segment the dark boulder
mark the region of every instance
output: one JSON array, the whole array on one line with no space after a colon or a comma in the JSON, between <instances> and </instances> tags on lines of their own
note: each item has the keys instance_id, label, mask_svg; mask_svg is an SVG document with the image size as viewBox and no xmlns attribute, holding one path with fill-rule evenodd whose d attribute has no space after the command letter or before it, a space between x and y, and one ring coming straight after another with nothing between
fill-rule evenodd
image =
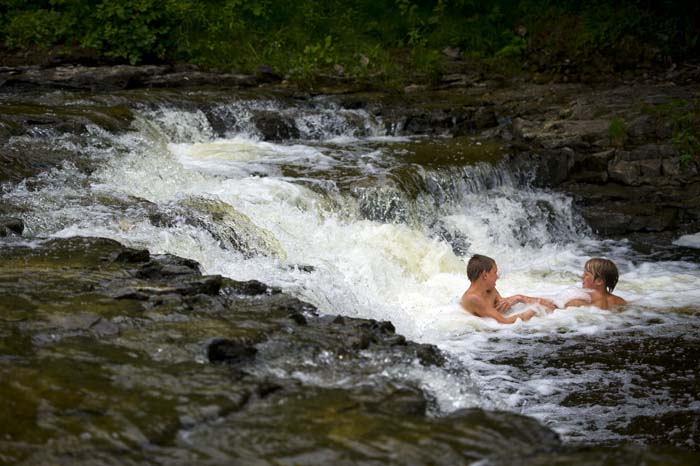
<instances>
[{"instance_id":1,"label":"dark boulder","mask_svg":"<svg viewBox=\"0 0 700 466\"><path fill-rule=\"evenodd\" d=\"M252 117L252 121L262 136L265 141L281 141L293 139L298 139L300 136L300 132L293 119L275 112L265 112L258 113Z\"/></svg>"},{"instance_id":2,"label":"dark boulder","mask_svg":"<svg viewBox=\"0 0 700 466\"><path fill-rule=\"evenodd\" d=\"M24 230L24 224L23 220L15 217L0 217L0 237L13 236L21 236Z\"/></svg>"},{"instance_id":3,"label":"dark boulder","mask_svg":"<svg viewBox=\"0 0 700 466\"><path fill-rule=\"evenodd\" d=\"M235 339L221 339L213 341L209 346L207 352L208 358L210 362L221 362L231 364L239 364L244 362L248 362L254 359L257 352L255 346L255 342L247 338L237 338Z\"/></svg>"}]
</instances>

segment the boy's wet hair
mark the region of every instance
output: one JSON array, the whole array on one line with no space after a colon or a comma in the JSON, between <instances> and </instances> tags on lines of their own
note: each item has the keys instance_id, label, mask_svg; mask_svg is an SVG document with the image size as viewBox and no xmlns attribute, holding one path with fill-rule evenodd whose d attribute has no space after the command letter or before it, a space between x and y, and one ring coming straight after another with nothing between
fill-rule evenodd
<instances>
[{"instance_id":1,"label":"boy's wet hair","mask_svg":"<svg viewBox=\"0 0 700 466\"><path fill-rule=\"evenodd\" d=\"M495 260L489 257L477 254L475 254L469 259L467 266L467 275L468 279L472 282L476 280L480 277L483 272L488 272L496 265Z\"/></svg>"},{"instance_id":2,"label":"boy's wet hair","mask_svg":"<svg viewBox=\"0 0 700 466\"><path fill-rule=\"evenodd\" d=\"M590 273L594 279L600 278L604 281L607 292L612 293L619 279L619 273L616 264L608 259L598 258L592 258L585 263L584 270Z\"/></svg>"}]
</instances>

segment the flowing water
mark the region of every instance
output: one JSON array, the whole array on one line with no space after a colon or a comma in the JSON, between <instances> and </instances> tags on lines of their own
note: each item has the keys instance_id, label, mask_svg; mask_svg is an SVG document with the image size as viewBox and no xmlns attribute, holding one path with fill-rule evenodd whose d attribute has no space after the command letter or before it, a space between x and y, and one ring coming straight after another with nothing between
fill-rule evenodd
<instances>
[{"instance_id":1,"label":"flowing water","mask_svg":"<svg viewBox=\"0 0 700 466\"><path fill-rule=\"evenodd\" d=\"M637 253L628 242L598 239L577 214L569 196L531 187L527 173L516 173L500 160L504 151L497 142L472 138L416 137L362 110L347 110L322 97L296 103L274 98L192 93L180 96L165 94L128 103L136 116L128 132L116 132L90 123L81 135L37 130L11 140L9 146L71 154L61 166L2 189L2 202L22 209L27 238L87 236L105 237L158 254L169 253L198 261L205 273L268 283L318 307L321 313L390 321L410 340L438 345L463 372L398 366L387 376L415 378L433 400L431 415L439 418L464 408L514 412L537 419L572 444L614 445L619 443L670 444L688 450L700 449L700 375L700 274L696 234L677 239L678 249L662 254ZM495 258L501 272L497 286L502 295L519 293L550 298L561 305L579 293L582 265L592 256L613 258L622 273L615 292L631 303L621 311L605 311L589 307L562 309L508 326L468 315L457 302L468 285L464 262L475 252ZM277 142L264 142L253 118L264 111L295 121L299 136ZM114 105L129 97L45 94L41 104L75 109ZM291 373L304 384L337 387L345 382L307 368L269 365L258 371Z\"/></svg>"}]
</instances>

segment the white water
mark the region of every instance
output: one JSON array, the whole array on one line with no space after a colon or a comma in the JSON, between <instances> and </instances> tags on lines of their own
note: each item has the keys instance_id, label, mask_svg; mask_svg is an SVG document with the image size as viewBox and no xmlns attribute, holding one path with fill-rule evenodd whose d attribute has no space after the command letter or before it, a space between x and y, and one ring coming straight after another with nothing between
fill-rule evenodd
<instances>
[{"instance_id":1,"label":"white water","mask_svg":"<svg viewBox=\"0 0 700 466\"><path fill-rule=\"evenodd\" d=\"M635 332L651 335L671 333L694 323L700 308L699 264L684 262L644 262L623 242L595 240L578 222L565 195L515 186L507 172L488 166L434 170L414 166L410 168L432 189L412 197L393 182L391 169L403 163L393 144L411 141L385 135L379 122L353 112L352 121L365 118L360 132L337 108L301 117L302 138L292 144L262 143L246 123L244 108L228 107L227 112L238 112L239 122L226 139L216 139L203 114L165 109L142 113L131 134L117 137L95 131L103 143L75 148L105 163L89 176L70 164L41 176L32 188L22 183L4 195L34 212L26 218L29 232L41 236L103 236L156 253L170 253L197 260L208 274L221 274L239 280L256 279L282 288L317 306L321 312L391 321L400 333L413 340L436 344L470 372L468 379L460 379L452 372L415 366L396 368L396 377L417 378L436 397L440 413L473 406L514 411L537 417L567 437L609 441L617 436L605 426L612 420L671 409L663 392L642 401L631 399L617 407L570 408L560 403L568 392L600 381L630 385L634 372L583 372L534 366L528 373L493 361L510 353L525 354L539 361L551 348L534 343L552 337L572 340L589 336ZM623 313L586 308L560 310L509 326L471 316L459 308L458 299L467 286L464 261L475 252L496 258L501 272L498 287L502 295L518 293L547 297L561 303L578 292L583 262L598 254L615 259L622 273L615 292L632 303ZM202 200L224 207L233 229L245 230L256 254L235 251L219 238L187 221L187 215L206 217L206 211L191 206ZM170 224L153 224L149 212L168 213ZM445 238L452 238L461 254L457 255ZM312 273L288 266L313 266Z\"/></svg>"}]
</instances>

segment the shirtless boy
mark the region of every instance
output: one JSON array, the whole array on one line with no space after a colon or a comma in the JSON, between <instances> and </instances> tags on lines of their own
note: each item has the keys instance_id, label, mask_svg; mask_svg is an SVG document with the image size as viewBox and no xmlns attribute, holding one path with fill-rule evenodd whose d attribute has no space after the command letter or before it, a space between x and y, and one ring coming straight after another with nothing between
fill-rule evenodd
<instances>
[{"instance_id":1,"label":"shirtless boy","mask_svg":"<svg viewBox=\"0 0 700 466\"><path fill-rule=\"evenodd\" d=\"M618 282L619 274L616 265L611 260L600 258L592 258L585 263L582 278L582 284L585 292L590 296L590 300L582 299L573 299L566 303L566 307L577 306L595 306L604 310L623 305L628 303L624 299L611 293Z\"/></svg>"},{"instance_id":2,"label":"shirtless boy","mask_svg":"<svg viewBox=\"0 0 700 466\"><path fill-rule=\"evenodd\" d=\"M495 286L498 278L498 269L494 260L489 257L476 254L469 261L467 267L467 276L471 283L469 287L462 296L461 304L464 309L477 316L485 318L490 317L501 323L509 324L514 323L517 319L526 320L532 318L536 313L532 310L508 318L501 314L517 303L539 303L549 310L554 310L557 306L551 301L546 299L530 297L522 295L516 295L505 298L501 297Z\"/></svg>"}]
</instances>

